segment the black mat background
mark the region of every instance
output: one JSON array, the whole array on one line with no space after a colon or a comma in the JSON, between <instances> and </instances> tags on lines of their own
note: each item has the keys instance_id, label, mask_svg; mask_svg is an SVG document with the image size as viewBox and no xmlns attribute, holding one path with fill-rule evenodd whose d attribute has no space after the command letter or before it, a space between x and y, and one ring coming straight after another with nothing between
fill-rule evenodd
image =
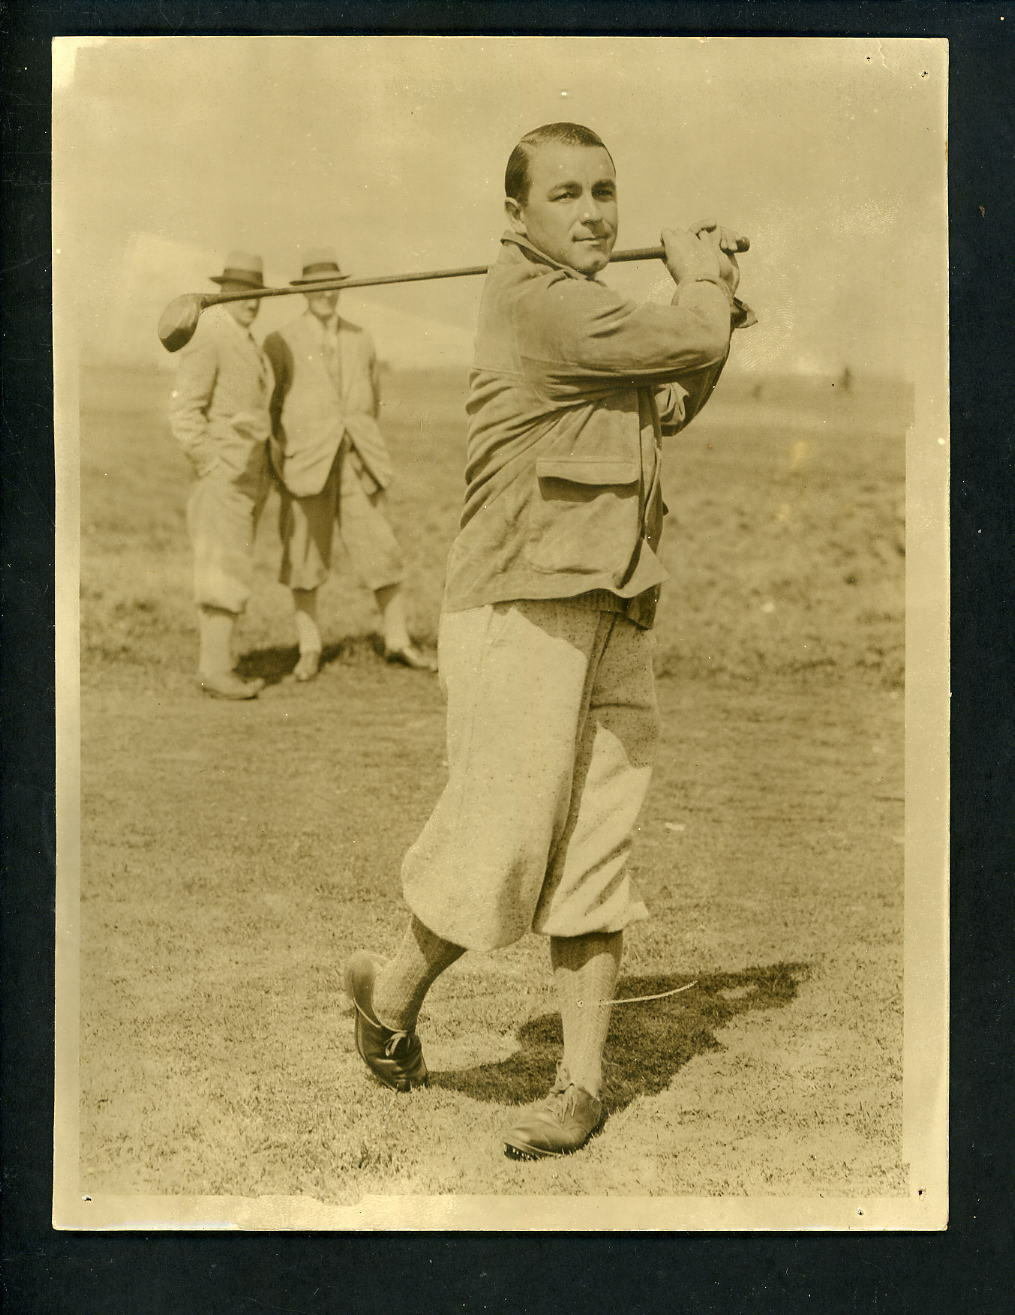
<instances>
[{"instance_id":1,"label":"black mat background","mask_svg":"<svg viewBox=\"0 0 1015 1315\"><path fill-rule=\"evenodd\" d=\"M1013 146L1011 30L1015 11L979 3L396 4L98 2L36 4L0 2L2 132L0 462L0 676L3 991L3 1291L8 1312L252 1315L259 1312L490 1311L746 1312L755 1310L997 1312L1011 1289L1011 832L1012 720L1009 696L1012 645L1010 540L1013 412L1010 272ZM478 1234L68 1234L50 1228L54 907L53 552L49 184L49 40L55 35L345 33L655 34L948 36L951 42L950 177L951 214L953 662L953 965L951 1227L945 1234L482 1235Z\"/></svg>"}]
</instances>

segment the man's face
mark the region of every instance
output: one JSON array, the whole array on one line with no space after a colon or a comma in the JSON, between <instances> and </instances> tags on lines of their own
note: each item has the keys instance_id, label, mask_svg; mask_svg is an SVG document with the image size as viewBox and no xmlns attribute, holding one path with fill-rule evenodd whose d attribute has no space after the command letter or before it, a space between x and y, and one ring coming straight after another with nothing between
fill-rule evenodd
<instances>
[{"instance_id":1,"label":"man's face","mask_svg":"<svg viewBox=\"0 0 1015 1315\"><path fill-rule=\"evenodd\" d=\"M336 290L310 292L305 294L309 311L323 322L327 322L335 315L340 293Z\"/></svg>"},{"instance_id":2,"label":"man's face","mask_svg":"<svg viewBox=\"0 0 1015 1315\"><path fill-rule=\"evenodd\" d=\"M618 214L615 172L608 152L602 147L573 146L555 142L547 142L534 148L529 161L529 193L524 205L508 197L505 204L513 231L526 237L538 249L560 263L587 275L595 274L607 265L617 237Z\"/></svg>"},{"instance_id":3,"label":"man's face","mask_svg":"<svg viewBox=\"0 0 1015 1315\"><path fill-rule=\"evenodd\" d=\"M259 312L261 303L260 298L252 298L224 303L224 308L242 327L247 328L251 325ZM226 283L222 285L222 292L240 292L244 290L243 285Z\"/></svg>"}]
</instances>

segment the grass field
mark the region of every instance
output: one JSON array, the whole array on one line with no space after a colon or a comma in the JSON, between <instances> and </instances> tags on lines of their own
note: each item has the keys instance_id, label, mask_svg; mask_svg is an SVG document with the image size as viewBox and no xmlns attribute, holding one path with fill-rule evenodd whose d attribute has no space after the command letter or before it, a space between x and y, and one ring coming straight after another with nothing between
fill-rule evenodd
<instances>
[{"instance_id":1,"label":"grass field","mask_svg":"<svg viewBox=\"0 0 1015 1315\"><path fill-rule=\"evenodd\" d=\"M637 995L697 983L669 1001L616 1008L606 1055L610 1118L586 1151L565 1161L518 1164L501 1156L498 1135L514 1105L541 1096L551 1079L559 1040L544 941L533 936L497 954L467 954L434 988L420 1022L433 1086L405 1098L368 1084L353 1049L340 969L352 948L392 949L401 921L398 863L443 785L443 705L435 679L387 667L377 659L370 599L341 568L321 593L327 661L319 681L302 688L286 677L296 658L284 590L275 581L277 539L271 502L258 540L256 597L242 627L243 669L270 681L260 700L243 706L202 701L191 683L195 644L184 515L187 475L164 424L167 376L92 369L82 379L82 558L81 1191L202 1195L303 1194L348 1203L369 1192L736 1196L905 1194L908 1174L901 1159L904 411L869 392L723 385L708 411L669 449L666 587L658 630L663 744L633 863L653 917L629 934L620 994ZM411 616L420 639L434 640L444 557L458 519L463 447L462 376L392 374L383 417L399 473L392 504L410 565Z\"/></svg>"}]
</instances>

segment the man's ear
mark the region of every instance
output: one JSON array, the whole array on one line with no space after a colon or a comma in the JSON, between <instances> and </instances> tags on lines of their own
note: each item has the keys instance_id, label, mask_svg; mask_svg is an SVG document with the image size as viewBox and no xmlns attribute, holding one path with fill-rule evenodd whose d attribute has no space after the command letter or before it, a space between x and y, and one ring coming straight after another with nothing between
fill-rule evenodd
<instances>
[{"instance_id":1,"label":"man's ear","mask_svg":"<svg viewBox=\"0 0 1015 1315\"><path fill-rule=\"evenodd\" d=\"M506 196L504 205L510 227L517 235L527 236L525 224L520 203L514 198Z\"/></svg>"}]
</instances>

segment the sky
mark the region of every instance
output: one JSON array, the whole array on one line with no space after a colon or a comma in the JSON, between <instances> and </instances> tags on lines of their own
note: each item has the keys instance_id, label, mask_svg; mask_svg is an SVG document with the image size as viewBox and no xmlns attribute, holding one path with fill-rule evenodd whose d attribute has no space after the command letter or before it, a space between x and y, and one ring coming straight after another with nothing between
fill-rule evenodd
<instances>
[{"instance_id":1,"label":"sky","mask_svg":"<svg viewBox=\"0 0 1015 1315\"><path fill-rule=\"evenodd\" d=\"M155 326L160 309L179 292L208 290L231 247L262 254L268 283L284 284L299 274L304 249L331 244L347 273L366 275L491 263L503 229L503 167L518 137L539 124L564 119L586 124L601 135L617 164L621 248L657 244L661 228L713 217L750 236L740 293L758 311L759 325L737 338L736 365L749 371L910 373L911 363L942 313L946 273L945 143L946 45L941 41L827 38L484 38L392 37L60 38L54 45L54 276L77 304L66 334L85 358L161 361ZM345 293L342 311L373 330L382 357L427 365L468 356L481 280L469 279ZM669 280L658 261L609 268L604 279L633 297L668 296ZM264 333L303 308L300 298L267 301L254 329Z\"/></svg>"}]
</instances>

